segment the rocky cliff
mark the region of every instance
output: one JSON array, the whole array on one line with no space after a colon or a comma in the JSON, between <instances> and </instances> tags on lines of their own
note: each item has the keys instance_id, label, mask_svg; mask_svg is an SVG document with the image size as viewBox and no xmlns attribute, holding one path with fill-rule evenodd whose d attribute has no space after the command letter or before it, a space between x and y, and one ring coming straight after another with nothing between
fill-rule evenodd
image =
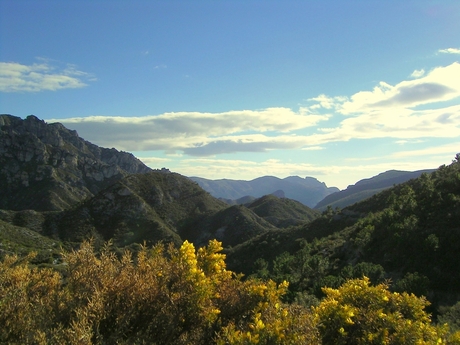
<instances>
[{"instance_id":1,"label":"rocky cliff","mask_svg":"<svg viewBox=\"0 0 460 345\"><path fill-rule=\"evenodd\" d=\"M152 170L131 154L113 149L101 148L79 137L77 132L68 129L59 123L49 124L32 115L24 119L9 115L0 115L0 209L20 210L29 209L40 211L63 210L93 195L129 174L148 172Z\"/></svg>"}]
</instances>

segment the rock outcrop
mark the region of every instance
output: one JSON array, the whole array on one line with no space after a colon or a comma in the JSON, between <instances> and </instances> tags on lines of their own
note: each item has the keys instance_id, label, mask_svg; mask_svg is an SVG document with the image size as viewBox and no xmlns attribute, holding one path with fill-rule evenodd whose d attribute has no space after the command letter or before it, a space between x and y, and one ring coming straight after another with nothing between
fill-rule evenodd
<instances>
[{"instance_id":1,"label":"rock outcrop","mask_svg":"<svg viewBox=\"0 0 460 345\"><path fill-rule=\"evenodd\" d=\"M65 209L93 195L129 174L150 172L149 168L131 154L113 149L101 148L79 137L77 132L68 129L59 123L48 124L32 115L24 119L9 115L0 115L0 188L2 192L0 198L0 208L14 210L32 209L39 211L53 211Z\"/></svg>"}]
</instances>

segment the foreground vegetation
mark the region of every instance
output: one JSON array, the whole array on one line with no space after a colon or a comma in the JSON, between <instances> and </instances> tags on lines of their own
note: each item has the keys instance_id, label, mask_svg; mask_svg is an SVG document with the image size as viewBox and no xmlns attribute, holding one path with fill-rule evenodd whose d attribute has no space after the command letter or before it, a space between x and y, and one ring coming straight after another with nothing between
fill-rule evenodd
<instances>
[{"instance_id":1,"label":"foreground vegetation","mask_svg":"<svg viewBox=\"0 0 460 345\"><path fill-rule=\"evenodd\" d=\"M289 284L249 279L245 280L226 269L221 243L214 240L196 252L192 244L185 242L180 248L159 244L150 249L143 246L135 257L128 251L118 258L108 244L97 254L90 242L84 242L78 250L64 253L65 270L61 273L50 268L34 268L29 265L30 257L7 256L0 264L0 343L15 344L283 344L460 344L460 334L449 335L447 325L436 326L431 324L429 315L424 311L427 300L405 293L390 293L386 284L372 286L367 278L348 280L339 289L324 288L326 296L316 308L281 302Z\"/></svg>"}]
</instances>

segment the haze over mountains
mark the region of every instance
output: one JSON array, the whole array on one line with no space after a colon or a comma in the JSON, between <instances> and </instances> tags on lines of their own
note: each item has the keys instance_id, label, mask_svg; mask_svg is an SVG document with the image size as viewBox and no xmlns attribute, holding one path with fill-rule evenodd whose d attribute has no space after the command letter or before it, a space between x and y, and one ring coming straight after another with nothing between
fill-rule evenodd
<instances>
[{"instance_id":1,"label":"haze over mountains","mask_svg":"<svg viewBox=\"0 0 460 345\"><path fill-rule=\"evenodd\" d=\"M307 206L323 211L328 207L337 208L343 208L370 197L379 192L414 178L418 177L423 173L429 173L434 171L434 169L426 169L412 172L392 170L387 171L370 178L361 180L341 191L335 187L327 187L325 183L320 182L316 179L311 177L301 178L297 176L293 176L282 179L276 177L268 176L261 177L250 181L234 180L229 179L211 180L198 177L190 177L195 181L205 190L215 197L221 199L229 204L245 204L254 199L264 195L273 194L280 197L292 199L302 203Z\"/></svg>"}]
</instances>

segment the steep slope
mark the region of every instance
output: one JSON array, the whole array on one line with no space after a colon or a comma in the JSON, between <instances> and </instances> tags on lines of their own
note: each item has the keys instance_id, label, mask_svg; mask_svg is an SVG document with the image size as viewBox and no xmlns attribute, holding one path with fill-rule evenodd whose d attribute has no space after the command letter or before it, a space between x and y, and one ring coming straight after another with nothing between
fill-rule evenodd
<instances>
[{"instance_id":1,"label":"steep slope","mask_svg":"<svg viewBox=\"0 0 460 345\"><path fill-rule=\"evenodd\" d=\"M63 210L95 194L125 176L132 173L144 173L152 170L131 154L113 149L102 148L88 142L79 137L76 131L69 130L59 123L48 124L32 115L23 120L21 118L9 115L0 115L0 191L0 209L20 210L29 209L40 211Z\"/></svg>"},{"instance_id":2,"label":"steep slope","mask_svg":"<svg viewBox=\"0 0 460 345\"><path fill-rule=\"evenodd\" d=\"M368 179L359 180L356 184L348 186L345 190L336 192L327 196L317 204L314 208L323 211L329 206L333 208L343 208L365 199L383 190L394 186L395 185L405 182L411 179L419 177L423 173L429 173L434 171L434 169L429 169L425 170L421 170L412 172L392 170L381 173Z\"/></svg>"},{"instance_id":3,"label":"steep slope","mask_svg":"<svg viewBox=\"0 0 460 345\"><path fill-rule=\"evenodd\" d=\"M179 243L182 241L180 234L181 230L189 224L200 220L226 208L226 204L212 197L197 185L188 179L178 174L167 172L154 171L149 173L131 175L122 179L76 207L60 214L49 221L46 230L49 234L65 240L79 241L86 237L91 236L104 240L113 239L116 245L121 246L142 242L153 243L160 241Z\"/></svg>"},{"instance_id":4,"label":"steep slope","mask_svg":"<svg viewBox=\"0 0 460 345\"><path fill-rule=\"evenodd\" d=\"M320 182L316 179L311 177L302 178L293 176L282 179L271 176L265 176L249 181L224 179L218 180L211 180L198 177L191 177L192 180L197 182L201 187L215 197L234 200L249 195L258 198L272 193L279 190L283 191L286 197L290 199L296 200L310 207L313 207L326 196L337 191L337 187L332 187L328 188L325 184Z\"/></svg>"}]
</instances>

